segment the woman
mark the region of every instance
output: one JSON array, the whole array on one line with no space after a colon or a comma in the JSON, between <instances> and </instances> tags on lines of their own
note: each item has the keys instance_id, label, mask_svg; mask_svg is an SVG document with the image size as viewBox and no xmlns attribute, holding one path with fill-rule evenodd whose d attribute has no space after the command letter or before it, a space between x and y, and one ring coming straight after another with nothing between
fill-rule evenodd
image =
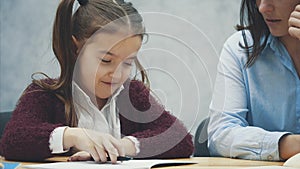
<instances>
[{"instance_id":1,"label":"woman","mask_svg":"<svg viewBox=\"0 0 300 169\"><path fill-rule=\"evenodd\" d=\"M211 155L238 158L258 160L285 160L300 152L300 74L300 61L299 8L300 0L243 0L241 7L241 21L239 26L237 27L239 31L230 37L225 44L220 58L214 93L210 108L210 122L208 127L209 143L209 148Z\"/></svg>"}]
</instances>

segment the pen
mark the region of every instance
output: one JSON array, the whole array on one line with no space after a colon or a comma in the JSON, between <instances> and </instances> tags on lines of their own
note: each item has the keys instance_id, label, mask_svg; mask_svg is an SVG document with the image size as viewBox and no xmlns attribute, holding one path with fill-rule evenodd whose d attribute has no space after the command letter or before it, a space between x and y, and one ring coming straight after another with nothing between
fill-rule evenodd
<instances>
[{"instance_id":1,"label":"pen","mask_svg":"<svg viewBox=\"0 0 300 169\"><path fill-rule=\"evenodd\" d=\"M123 156L118 156L117 159L117 161L125 161L132 160L132 158L131 157ZM107 157L107 161L111 161L110 157Z\"/></svg>"}]
</instances>

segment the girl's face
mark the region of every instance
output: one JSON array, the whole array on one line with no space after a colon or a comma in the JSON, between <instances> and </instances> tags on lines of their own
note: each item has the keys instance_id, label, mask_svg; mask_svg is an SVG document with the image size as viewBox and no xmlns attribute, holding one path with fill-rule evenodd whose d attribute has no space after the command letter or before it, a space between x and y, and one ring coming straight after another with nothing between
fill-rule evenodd
<instances>
[{"instance_id":1,"label":"girl's face","mask_svg":"<svg viewBox=\"0 0 300 169\"><path fill-rule=\"evenodd\" d=\"M76 72L77 72L78 77L74 77L76 81L83 90L91 97L95 97L99 99L106 99L110 97L117 89L123 85L125 81L129 78L134 61L137 57L137 53L141 46L142 40L140 36L125 37L117 33L113 34L109 33L101 33L88 40L78 56L77 63L78 68Z\"/></svg>"},{"instance_id":2,"label":"girl's face","mask_svg":"<svg viewBox=\"0 0 300 169\"><path fill-rule=\"evenodd\" d=\"M300 0L256 0L256 3L259 11L262 15L270 31L270 32L273 36L280 37L287 35L288 35L288 21L291 13L295 8L296 4L300 4Z\"/></svg>"}]
</instances>

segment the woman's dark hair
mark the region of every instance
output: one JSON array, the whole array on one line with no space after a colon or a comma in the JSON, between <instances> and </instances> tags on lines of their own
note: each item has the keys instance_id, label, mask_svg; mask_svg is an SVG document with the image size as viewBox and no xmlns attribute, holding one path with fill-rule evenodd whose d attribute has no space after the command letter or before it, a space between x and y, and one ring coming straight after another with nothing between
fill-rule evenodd
<instances>
[{"instance_id":1,"label":"woman's dark hair","mask_svg":"<svg viewBox=\"0 0 300 169\"><path fill-rule=\"evenodd\" d=\"M264 20L262 15L260 13L256 4L256 0L242 0L240 10L240 24L236 26L237 31L242 31L243 41L244 41L244 45L243 46L240 42L240 46L244 48L246 51L248 58L247 62L245 66L246 67L250 67L255 61L266 45L268 37L270 34L270 32ZM253 43L249 44L247 40L246 32L248 29L250 33L253 40Z\"/></svg>"},{"instance_id":2,"label":"woman's dark hair","mask_svg":"<svg viewBox=\"0 0 300 169\"><path fill-rule=\"evenodd\" d=\"M41 80L32 79L34 83L46 90L55 93L57 97L63 101L65 105L65 109L66 123L71 126L77 126L77 118L74 109L72 97L72 87L73 73L77 57L76 50L76 46L72 39L72 35L79 41L87 39L93 35L98 30L111 22L119 19L126 20L126 22L134 32L138 32L142 39L145 31L142 17L132 5L133 4L125 2L122 0L79 0L80 6L73 15L73 8L74 0L62 0L59 5L56 14L56 16L53 28L53 36L52 47L55 55L60 65L61 70L59 78L55 82L54 84L49 84ZM149 87L149 81L145 71L137 59L135 61L138 70L139 70L142 77L142 81Z\"/></svg>"}]
</instances>

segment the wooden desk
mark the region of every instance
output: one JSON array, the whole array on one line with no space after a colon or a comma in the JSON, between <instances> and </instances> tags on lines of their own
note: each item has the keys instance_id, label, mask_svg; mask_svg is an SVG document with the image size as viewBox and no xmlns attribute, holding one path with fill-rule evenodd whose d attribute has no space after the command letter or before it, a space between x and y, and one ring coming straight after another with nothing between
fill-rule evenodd
<instances>
[{"instance_id":1,"label":"wooden desk","mask_svg":"<svg viewBox=\"0 0 300 169\"><path fill-rule=\"evenodd\" d=\"M274 162L260 161L246 160L236 159L217 157L192 157L194 158L185 159L181 159L179 160L184 160L196 162L197 164L188 165L182 166L166 167L162 167L159 169L202 169L206 168L213 169L219 169L240 168L246 167L265 166L272 166L270 165L278 166L282 166L284 162ZM67 161L67 157L53 157L55 158L50 158L45 161L46 162L54 162ZM38 163L30 162L21 162L21 165L35 164L39 164ZM22 169L22 166L19 166L18 169ZM10 161L5 161L8 162Z\"/></svg>"},{"instance_id":2,"label":"wooden desk","mask_svg":"<svg viewBox=\"0 0 300 169\"><path fill-rule=\"evenodd\" d=\"M265 166L271 166L273 165L278 166L282 166L283 164L283 162L274 162L260 161L246 160L236 159L217 157L195 157L188 159L184 159L184 160L197 162L197 164L189 165L185 166L171 167L165 167L168 169L197 169L202 169L206 168L213 169L240 168L246 167Z\"/></svg>"}]
</instances>

